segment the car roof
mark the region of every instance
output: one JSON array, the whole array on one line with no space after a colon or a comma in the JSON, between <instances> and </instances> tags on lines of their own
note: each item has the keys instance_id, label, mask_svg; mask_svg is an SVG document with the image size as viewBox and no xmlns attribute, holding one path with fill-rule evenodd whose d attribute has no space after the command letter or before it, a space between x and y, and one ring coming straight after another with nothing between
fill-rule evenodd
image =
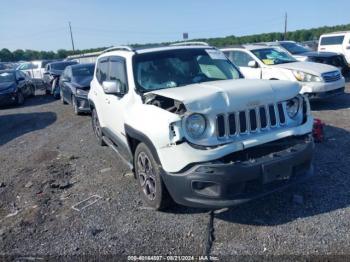
<instances>
[{"instance_id":1,"label":"car roof","mask_svg":"<svg viewBox=\"0 0 350 262\"><path fill-rule=\"evenodd\" d=\"M321 35L321 37L324 36L330 35L345 34L350 33L350 31L338 31L336 32L326 33Z\"/></svg>"},{"instance_id":2,"label":"car roof","mask_svg":"<svg viewBox=\"0 0 350 262\"><path fill-rule=\"evenodd\" d=\"M57 61L59 62L53 62L48 64L51 65L60 64L75 63L79 63L75 61Z\"/></svg>"},{"instance_id":3,"label":"car roof","mask_svg":"<svg viewBox=\"0 0 350 262\"><path fill-rule=\"evenodd\" d=\"M246 44L248 45L243 45L236 47L231 47L223 48L220 50L227 51L237 49L243 49L251 51L251 50L262 49L269 49L274 47L270 46L269 46L261 44Z\"/></svg>"},{"instance_id":4,"label":"car roof","mask_svg":"<svg viewBox=\"0 0 350 262\"><path fill-rule=\"evenodd\" d=\"M91 66L95 66L95 63L84 63L82 64L76 64L68 66L68 67L75 68L86 67Z\"/></svg>"},{"instance_id":5,"label":"car roof","mask_svg":"<svg viewBox=\"0 0 350 262\"><path fill-rule=\"evenodd\" d=\"M135 54L141 54L157 52L166 51L176 50L191 49L215 49L217 48L207 45L182 45L178 44L180 45L157 46L150 46L134 48L126 47L119 47L121 48L116 47L116 50L111 49L110 51L106 50L102 52L102 54L98 57L102 57L114 55L118 55L131 56Z\"/></svg>"}]
</instances>

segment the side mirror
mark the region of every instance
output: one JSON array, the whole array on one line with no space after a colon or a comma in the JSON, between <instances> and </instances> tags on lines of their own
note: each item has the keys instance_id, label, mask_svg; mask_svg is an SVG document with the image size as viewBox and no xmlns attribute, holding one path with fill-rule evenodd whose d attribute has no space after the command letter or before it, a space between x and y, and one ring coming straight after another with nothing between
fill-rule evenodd
<instances>
[{"instance_id":1,"label":"side mirror","mask_svg":"<svg viewBox=\"0 0 350 262\"><path fill-rule=\"evenodd\" d=\"M258 63L254 60L252 60L248 62L248 67L253 68L257 68L258 67Z\"/></svg>"},{"instance_id":2,"label":"side mirror","mask_svg":"<svg viewBox=\"0 0 350 262\"><path fill-rule=\"evenodd\" d=\"M116 81L104 81L102 84L103 89L106 94L112 94L117 95L119 96L124 95L124 91L122 87L122 83L118 80L114 80Z\"/></svg>"}]
</instances>

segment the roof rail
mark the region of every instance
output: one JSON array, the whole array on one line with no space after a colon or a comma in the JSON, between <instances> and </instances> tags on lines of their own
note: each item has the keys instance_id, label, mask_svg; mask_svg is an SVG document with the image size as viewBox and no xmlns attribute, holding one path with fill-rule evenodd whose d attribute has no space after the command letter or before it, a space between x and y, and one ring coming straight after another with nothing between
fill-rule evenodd
<instances>
[{"instance_id":1,"label":"roof rail","mask_svg":"<svg viewBox=\"0 0 350 262\"><path fill-rule=\"evenodd\" d=\"M205 42L191 41L187 42L182 42L170 44L170 46L196 46L194 45L201 46L209 46L209 44Z\"/></svg>"},{"instance_id":2,"label":"roof rail","mask_svg":"<svg viewBox=\"0 0 350 262\"><path fill-rule=\"evenodd\" d=\"M102 53L105 53L113 51L134 51L131 47L127 46L114 46L109 48L108 48L102 51Z\"/></svg>"}]
</instances>

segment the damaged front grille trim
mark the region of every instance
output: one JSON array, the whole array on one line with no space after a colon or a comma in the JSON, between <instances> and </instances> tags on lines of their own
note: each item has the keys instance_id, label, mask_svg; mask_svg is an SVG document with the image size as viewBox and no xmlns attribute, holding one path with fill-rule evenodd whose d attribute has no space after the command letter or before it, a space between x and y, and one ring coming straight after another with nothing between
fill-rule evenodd
<instances>
[{"instance_id":1,"label":"damaged front grille trim","mask_svg":"<svg viewBox=\"0 0 350 262\"><path fill-rule=\"evenodd\" d=\"M252 134L257 133L268 130L272 128L276 128L284 126L287 124L287 120L285 102L280 102L275 104L269 104L247 109L243 111L232 112L228 113L221 113L216 116L216 135L219 140ZM266 122L266 127L262 127L261 113L260 109L263 108L265 112ZM235 132L231 133L230 117L235 116ZM244 112L245 124L245 131L241 130L241 124L242 112ZM252 120L250 114L255 114L256 123L255 124L256 128L252 131ZM281 121L278 106L282 107L284 121ZM271 115L270 109L272 107L275 121L271 121L272 116ZM277 122L273 126L272 122Z\"/></svg>"}]
</instances>

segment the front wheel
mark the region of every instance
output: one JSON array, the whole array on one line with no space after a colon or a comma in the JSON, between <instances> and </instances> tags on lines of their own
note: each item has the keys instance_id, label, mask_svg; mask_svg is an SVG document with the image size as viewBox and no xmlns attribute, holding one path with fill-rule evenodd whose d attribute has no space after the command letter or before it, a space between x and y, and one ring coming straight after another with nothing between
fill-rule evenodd
<instances>
[{"instance_id":1,"label":"front wheel","mask_svg":"<svg viewBox=\"0 0 350 262\"><path fill-rule=\"evenodd\" d=\"M102 136L103 138L102 132L102 128L101 128L97 113L96 109L93 109L92 112L92 127L95 135L97 139L98 144L101 146L105 146L107 144L103 141Z\"/></svg>"},{"instance_id":2,"label":"front wheel","mask_svg":"<svg viewBox=\"0 0 350 262\"><path fill-rule=\"evenodd\" d=\"M137 147L135 153L134 160L134 164L136 176L138 182L138 186L143 202L148 206L155 210L159 210L164 209L170 205L170 197L164 184L161 177L161 169L155 160L150 150L144 143L140 143Z\"/></svg>"}]
</instances>

